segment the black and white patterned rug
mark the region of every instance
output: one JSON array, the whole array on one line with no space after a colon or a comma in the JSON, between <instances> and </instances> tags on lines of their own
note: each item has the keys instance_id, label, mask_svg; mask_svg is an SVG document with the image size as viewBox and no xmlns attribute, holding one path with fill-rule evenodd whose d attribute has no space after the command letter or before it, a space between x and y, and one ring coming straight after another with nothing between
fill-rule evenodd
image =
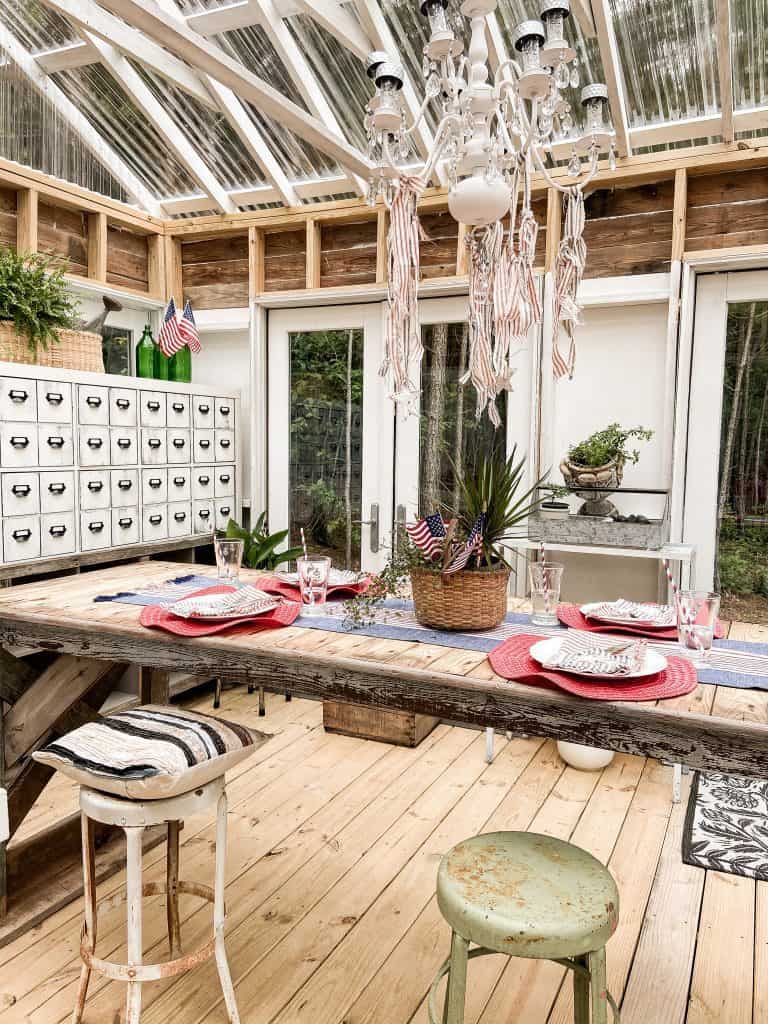
<instances>
[{"instance_id":1,"label":"black and white patterned rug","mask_svg":"<svg viewBox=\"0 0 768 1024\"><path fill-rule=\"evenodd\" d=\"M689 797L683 837L682 861L691 865L768 881L768 782L757 779L713 773L695 773Z\"/></svg>"}]
</instances>

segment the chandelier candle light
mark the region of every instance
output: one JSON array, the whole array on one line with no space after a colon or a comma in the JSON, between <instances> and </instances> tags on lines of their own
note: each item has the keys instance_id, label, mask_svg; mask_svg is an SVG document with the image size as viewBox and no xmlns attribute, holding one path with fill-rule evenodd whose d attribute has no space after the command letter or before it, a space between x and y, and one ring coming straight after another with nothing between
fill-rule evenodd
<instances>
[{"instance_id":1,"label":"chandelier candle light","mask_svg":"<svg viewBox=\"0 0 768 1024\"><path fill-rule=\"evenodd\" d=\"M502 62L490 81L485 19L495 11L497 0L464 0L459 11L470 21L471 36L467 53L448 22L448 0L423 0L421 11L429 21L430 37L424 49L425 98L412 124L408 124L402 98L404 73L395 56L379 51L369 54L366 71L377 88L365 111L369 156L375 168L368 191L371 205L381 195L391 212L388 243L390 306L382 374L392 377L392 398L410 401L418 390L409 375L418 369L422 351L418 333L417 299L419 226L416 205L420 193L442 161L449 179L448 208L455 220L466 226L469 252L469 378L478 392L478 418L485 409L496 426L500 421L495 399L512 385L514 346L524 343L530 327L543 317L532 269L538 227L531 209L531 179L534 169L567 198L566 228L555 266L554 332L563 322L570 341L568 355L561 357L555 336L555 376L572 376L575 356L572 327L580 320L576 293L585 264L583 190L596 174L600 154L607 151L615 166L615 133L604 121L608 94L604 84L587 85L580 94L586 124L578 133L564 89L578 87L577 54L565 38L565 22L570 13L570 0L544 0L539 20L526 20L514 32L515 57ZM411 149L410 138L431 104L437 106L439 118L431 151L422 169L404 168ZM570 148L568 171L574 182L565 187L551 177L546 162L554 144Z\"/></svg>"}]
</instances>

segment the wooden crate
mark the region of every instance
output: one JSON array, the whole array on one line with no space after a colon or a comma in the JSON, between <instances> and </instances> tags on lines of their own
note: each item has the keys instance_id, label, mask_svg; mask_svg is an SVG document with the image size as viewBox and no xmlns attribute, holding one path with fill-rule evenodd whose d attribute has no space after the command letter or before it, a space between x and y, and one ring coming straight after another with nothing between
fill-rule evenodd
<instances>
[{"instance_id":1,"label":"wooden crate","mask_svg":"<svg viewBox=\"0 0 768 1024\"><path fill-rule=\"evenodd\" d=\"M359 738L370 739L402 746L415 747L437 726L439 719L431 716L401 711L387 710L336 701L323 701L323 723L326 731Z\"/></svg>"}]
</instances>

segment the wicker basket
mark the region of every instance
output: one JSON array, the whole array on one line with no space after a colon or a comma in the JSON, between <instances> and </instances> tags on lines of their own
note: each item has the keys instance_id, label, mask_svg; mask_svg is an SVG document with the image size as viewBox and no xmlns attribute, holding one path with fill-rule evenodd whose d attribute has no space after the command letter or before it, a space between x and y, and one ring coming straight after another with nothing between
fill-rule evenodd
<instances>
[{"instance_id":1,"label":"wicker basket","mask_svg":"<svg viewBox=\"0 0 768 1024\"><path fill-rule=\"evenodd\" d=\"M101 336L94 333L67 329L58 330L58 343L52 343L45 349L38 345L36 354L31 350L27 338L18 333L13 323L8 321L0 321L0 361L27 364L33 364L60 369L69 369L105 373Z\"/></svg>"},{"instance_id":2,"label":"wicker basket","mask_svg":"<svg viewBox=\"0 0 768 1024\"><path fill-rule=\"evenodd\" d=\"M415 616L420 624L433 628L460 631L490 629L500 624L504 619L507 608L507 589L510 572L505 566L500 568L462 571L449 575L442 575L438 570L422 569L411 569L411 579Z\"/></svg>"}]
</instances>

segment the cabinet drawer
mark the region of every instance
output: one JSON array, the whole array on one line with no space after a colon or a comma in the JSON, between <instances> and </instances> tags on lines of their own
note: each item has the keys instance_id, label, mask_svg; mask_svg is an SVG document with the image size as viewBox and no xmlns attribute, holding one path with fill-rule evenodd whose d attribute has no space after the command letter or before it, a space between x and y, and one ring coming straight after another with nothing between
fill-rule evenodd
<instances>
[{"instance_id":1,"label":"cabinet drawer","mask_svg":"<svg viewBox=\"0 0 768 1024\"><path fill-rule=\"evenodd\" d=\"M37 381L37 399L38 419L39 423L63 423L72 424L72 387L71 383Z\"/></svg>"},{"instance_id":2,"label":"cabinet drawer","mask_svg":"<svg viewBox=\"0 0 768 1024\"><path fill-rule=\"evenodd\" d=\"M138 543L140 538L139 519L138 507L134 506L112 508L111 514L112 543L116 546Z\"/></svg>"},{"instance_id":3,"label":"cabinet drawer","mask_svg":"<svg viewBox=\"0 0 768 1024\"><path fill-rule=\"evenodd\" d=\"M161 540L168 537L167 505L158 505L143 509L142 518L142 540L147 541Z\"/></svg>"},{"instance_id":4,"label":"cabinet drawer","mask_svg":"<svg viewBox=\"0 0 768 1024\"><path fill-rule=\"evenodd\" d=\"M215 458L214 447L214 430L196 429L194 432L194 461L199 462L203 461L207 462Z\"/></svg>"},{"instance_id":5,"label":"cabinet drawer","mask_svg":"<svg viewBox=\"0 0 768 1024\"><path fill-rule=\"evenodd\" d=\"M40 508L39 477L37 473L6 473L2 474L1 492L2 496L2 516L18 516L38 513Z\"/></svg>"},{"instance_id":6,"label":"cabinet drawer","mask_svg":"<svg viewBox=\"0 0 768 1024\"><path fill-rule=\"evenodd\" d=\"M110 482L111 504L116 507L131 503L139 504L138 470L112 470L110 474Z\"/></svg>"},{"instance_id":7,"label":"cabinet drawer","mask_svg":"<svg viewBox=\"0 0 768 1024\"><path fill-rule=\"evenodd\" d=\"M195 533L210 533L214 528L214 502L211 500L197 500L193 502L193 528Z\"/></svg>"},{"instance_id":8,"label":"cabinet drawer","mask_svg":"<svg viewBox=\"0 0 768 1024\"><path fill-rule=\"evenodd\" d=\"M109 389L103 386L79 385L77 402L78 416L78 423L86 425L107 425L109 420Z\"/></svg>"},{"instance_id":9,"label":"cabinet drawer","mask_svg":"<svg viewBox=\"0 0 768 1024\"><path fill-rule=\"evenodd\" d=\"M139 395L140 411L140 422L142 426L151 427L166 427L166 395L162 392L148 392L141 391Z\"/></svg>"},{"instance_id":10,"label":"cabinet drawer","mask_svg":"<svg viewBox=\"0 0 768 1024\"><path fill-rule=\"evenodd\" d=\"M217 429L215 432L215 460L218 462L230 462L235 458L234 443L234 431L230 430L221 430Z\"/></svg>"},{"instance_id":11,"label":"cabinet drawer","mask_svg":"<svg viewBox=\"0 0 768 1024\"><path fill-rule=\"evenodd\" d=\"M79 443L80 465L84 467L100 467L109 465L110 459L110 432L107 426L87 426L81 428L79 432Z\"/></svg>"},{"instance_id":12,"label":"cabinet drawer","mask_svg":"<svg viewBox=\"0 0 768 1024\"><path fill-rule=\"evenodd\" d=\"M102 470L94 471L81 471L79 475L79 488L80 498L79 507L83 510L102 510L108 508L111 504L111 496L109 472Z\"/></svg>"},{"instance_id":13,"label":"cabinet drawer","mask_svg":"<svg viewBox=\"0 0 768 1024\"><path fill-rule=\"evenodd\" d=\"M192 478L192 495L194 499L213 498L215 491L215 467L211 466L196 466L191 470Z\"/></svg>"},{"instance_id":14,"label":"cabinet drawer","mask_svg":"<svg viewBox=\"0 0 768 1024\"><path fill-rule=\"evenodd\" d=\"M137 426L137 392L131 389L109 388L109 421L111 425L120 426Z\"/></svg>"},{"instance_id":15,"label":"cabinet drawer","mask_svg":"<svg viewBox=\"0 0 768 1024\"><path fill-rule=\"evenodd\" d=\"M109 510L81 512L80 520L80 538L81 550L86 551L110 547L112 542L111 537L111 519Z\"/></svg>"},{"instance_id":16,"label":"cabinet drawer","mask_svg":"<svg viewBox=\"0 0 768 1024\"><path fill-rule=\"evenodd\" d=\"M0 421L10 421L31 423L37 420L36 382L32 380L5 377L0 379Z\"/></svg>"},{"instance_id":17,"label":"cabinet drawer","mask_svg":"<svg viewBox=\"0 0 768 1024\"><path fill-rule=\"evenodd\" d=\"M5 468L30 468L38 465L38 429L36 425L24 422L8 422L0 425L0 464Z\"/></svg>"},{"instance_id":18,"label":"cabinet drawer","mask_svg":"<svg viewBox=\"0 0 768 1024\"><path fill-rule=\"evenodd\" d=\"M165 469L142 469L142 502L144 505L157 504L163 504L167 502L168 494L168 471Z\"/></svg>"},{"instance_id":19,"label":"cabinet drawer","mask_svg":"<svg viewBox=\"0 0 768 1024\"><path fill-rule=\"evenodd\" d=\"M233 518L235 511L234 500L230 498L223 498L215 500L215 524L217 529L226 530L229 521Z\"/></svg>"},{"instance_id":20,"label":"cabinet drawer","mask_svg":"<svg viewBox=\"0 0 768 1024\"><path fill-rule=\"evenodd\" d=\"M66 472L44 472L40 474L40 509L42 513L67 512L75 509L75 480L73 471Z\"/></svg>"},{"instance_id":21,"label":"cabinet drawer","mask_svg":"<svg viewBox=\"0 0 768 1024\"><path fill-rule=\"evenodd\" d=\"M193 426L196 428L213 428L215 424L215 399L208 396L194 396L193 403Z\"/></svg>"},{"instance_id":22,"label":"cabinet drawer","mask_svg":"<svg viewBox=\"0 0 768 1024\"><path fill-rule=\"evenodd\" d=\"M136 428L126 427L110 427L110 446L111 464L116 466L127 465L136 465L138 461L138 436Z\"/></svg>"},{"instance_id":23,"label":"cabinet drawer","mask_svg":"<svg viewBox=\"0 0 768 1024\"><path fill-rule=\"evenodd\" d=\"M177 502L168 504L168 533L169 537L178 537L191 534L192 530L192 510L190 502Z\"/></svg>"},{"instance_id":24,"label":"cabinet drawer","mask_svg":"<svg viewBox=\"0 0 768 1024\"><path fill-rule=\"evenodd\" d=\"M234 466L219 466L215 468L215 478L214 493L216 497L235 496L235 470Z\"/></svg>"},{"instance_id":25,"label":"cabinet drawer","mask_svg":"<svg viewBox=\"0 0 768 1024\"><path fill-rule=\"evenodd\" d=\"M75 520L74 511L48 513L40 517L41 553L43 557L53 557L73 553L76 549Z\"/></svg>"},{"instance_id":26,"label":"cabinet drawer","mask_svg":"<svg viewBox=\"0 0 768 1024\"><path fill-rule=\"evenodd\" d=\"M71 425L65 424L41 424L38 428L38 441L39 461L40 467L53 466L74 466L74 452L73 429Z\"/></svg>"},{"instance_id":27,"label":"cabinet drawer","mask_svg":"<svg viewBox=\"0 0 768 1024\"><path fill-rule=\"evenodd\" d=\"M166 396L167 406L167 423L168 427L178 427L182 428L190 426L190 409L191 397L187 395L169 394Z\"/></svg>"},{"instance_id":28,"label":"cabinet drawer","mask_svg":"<svg viewBox=\"0 0 768 1024\"><path fill-rule=\"evenodd\" d=\"M170 501L189 501L191 497L191 473L190 468L186 467L182 469L168 469L168 496Z\"/></svg>"},{"instance_id":29,"label":"cabinet drawer","mask_svg":"<svg viewBox=\"0 0 768 1024\"><path fill-rule=\"evenodd\" d=\"M141 452L142 462L146 465L163 465L167 463L167 445L166 430L162 428L142 428Z\"/></svg>"},{"instance_id":30,"label":"cabinet drawer","mask_svg":"<svg viewBox=\"0 0 768 1024\"><path fill-rule=\"evenodd\" d=\"M25 561L40 557L40 521L38 516L12 517L3 521L3 547L4 559L5 563L12 562Z\"/></svg>"},{"instance_id":31,"label":"cabinet drawer","mask_svg":"<svg viewBox=\"0 0 768 1024\"><path fill-rule=\"evenodd\" d=\"M234 429L235 419L233 400L225 398L215 398L215 412L214 427L224 429Z\"/></svg>"},{"instance_id":32,"label":"cabinet drawer","mask_svg":"<svg viewBox=\"0 0 768 1024\"><path fill-rule=\"evenodd\" d=\"M191 460L191 432L187 429L169 429L167 436L168 462L171 464L189 464Z\"/></svg>"}]
</instances>

